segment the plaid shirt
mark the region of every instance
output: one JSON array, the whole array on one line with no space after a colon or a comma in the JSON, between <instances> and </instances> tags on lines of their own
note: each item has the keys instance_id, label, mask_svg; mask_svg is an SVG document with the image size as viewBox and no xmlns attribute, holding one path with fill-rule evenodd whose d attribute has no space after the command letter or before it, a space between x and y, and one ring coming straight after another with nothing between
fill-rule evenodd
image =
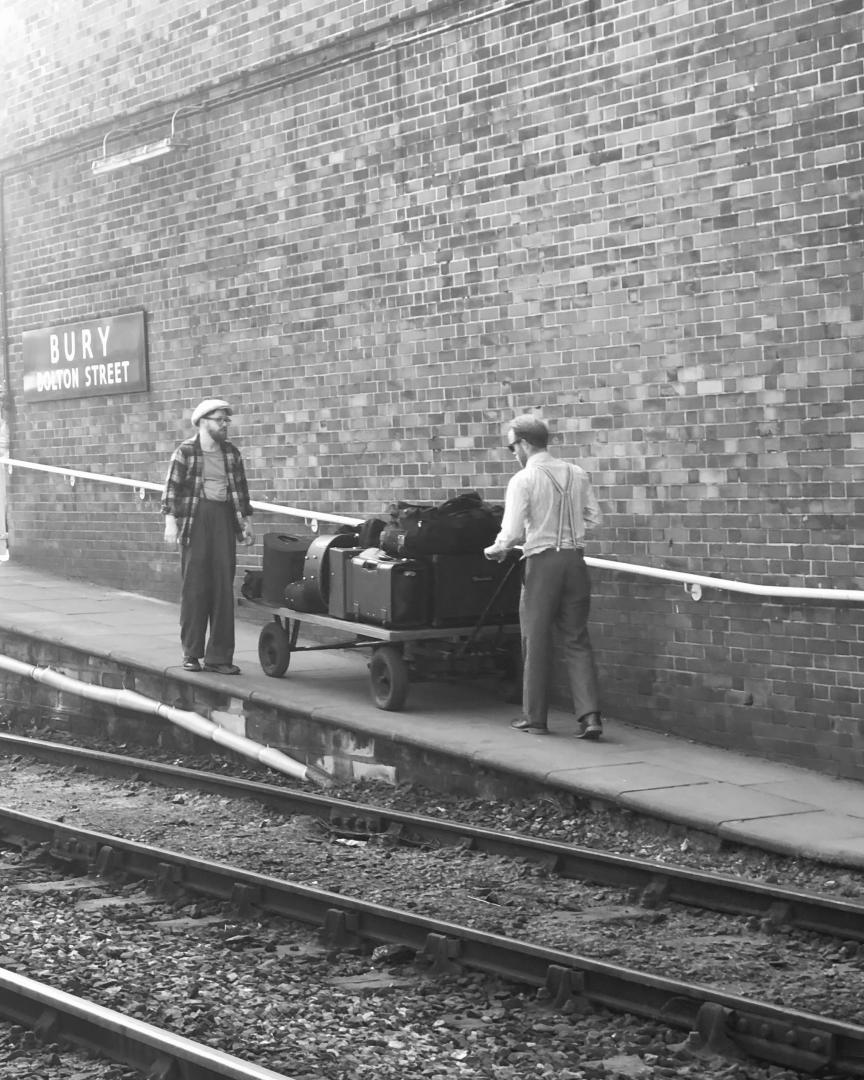
<instances>
[{"instance_id":1,"label":"plaid shirt","mask_svg":"<svg viewBox=\"0 0 864 1080\"><path fill-rule=\"evenodd\" d=\"M196 434L178 445L172 456L161 502L162 515L172 515L178 520L180 541L184 546L189 544L192 525L198 505L203 496L204 464L199 435ZM227 481L228 499L233 504L235 533L242 537L244 520L253 514L241 452L231 443L226 441L222 446Z\"/></svg>"}]
</instances>

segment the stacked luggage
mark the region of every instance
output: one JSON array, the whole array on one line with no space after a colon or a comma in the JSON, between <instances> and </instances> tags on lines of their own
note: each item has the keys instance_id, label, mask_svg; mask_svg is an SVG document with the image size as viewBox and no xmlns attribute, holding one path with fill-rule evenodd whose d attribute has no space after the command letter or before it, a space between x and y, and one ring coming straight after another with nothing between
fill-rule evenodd
<instances>
[{"instance_id":1,"label":"stacked luggage","mask_svg":"<svg viewBox=\"0 0 864 1080\"><path fill-rule=\"evenodd\" d=\"M301 611L325 613L332 617L398 629L427 627L472 626L482 618L492 624L517 620L521 575L510 571L512 564L489 562L481 552L493 542L500 528L501 508L487 506L474 491L435 507L397 502L391 509L389 521L371 519L356 532L350 530L304 542L302 571L299 567L301 541L284 537L264 542L264 600ZM281 588L281 598L274 598Z\"/></svg>"}]
</instances>

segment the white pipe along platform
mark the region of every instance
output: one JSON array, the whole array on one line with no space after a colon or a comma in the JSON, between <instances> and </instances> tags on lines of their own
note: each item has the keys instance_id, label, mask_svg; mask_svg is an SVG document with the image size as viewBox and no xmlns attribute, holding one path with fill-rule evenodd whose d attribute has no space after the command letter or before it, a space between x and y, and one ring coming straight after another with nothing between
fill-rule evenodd
<instances>
[{"instance_id":1,"label":"white pipe along platform","mask_svg":"<svg viewBox=\"0 0 864 1080\"><path fill-rule=\"evenodd\" d=\"M28 678L74 695L117 707L161 717L194 734L214 742L283 774L324 785L333 779L323 770L303 764L277 750L258 743L246 737L228 731L197 713L172 707L131 690L107 688L90 684L45 667L38 667L0 654L0 669Z\"/></svg>"}]
</instances>

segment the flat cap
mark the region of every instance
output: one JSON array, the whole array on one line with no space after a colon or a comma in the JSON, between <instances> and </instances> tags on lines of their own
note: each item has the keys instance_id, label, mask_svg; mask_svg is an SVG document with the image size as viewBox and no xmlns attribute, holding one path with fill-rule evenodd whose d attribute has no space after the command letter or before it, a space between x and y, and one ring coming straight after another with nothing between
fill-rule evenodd
<instances>
[{"instance_id":1,"label":"flat cap","mask_svg":"<svg viewBox=\"0 0 864 1080\"><path fill-rule=\"evenodd\" d=\"M193 425L197 425L200 420L209 414L220 408L232 414L231 405L223 399L209 398L200 402L196 408L192 411L191 421Z\"/></svg>"}]
</instances>

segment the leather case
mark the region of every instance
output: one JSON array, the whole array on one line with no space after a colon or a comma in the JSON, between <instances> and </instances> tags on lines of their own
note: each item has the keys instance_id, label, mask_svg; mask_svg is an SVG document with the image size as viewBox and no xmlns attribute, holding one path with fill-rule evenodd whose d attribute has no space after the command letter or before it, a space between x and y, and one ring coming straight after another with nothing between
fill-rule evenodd
<instances>
[{"instance_id":1,"label":"leather case","mask_svg":"<svg viewBox=\"0 0 864 1080\"><path fill-rule=\"evenodd\" d=\"M349 548L330 548L329 557L328 574L329 578L328 601L328 614L336 618L352 620L356 618L353 608L353 577L351 573L351 561L364 550L358 546Z\"/></svg>"},{"instance_id":2,"label":"leather case","mask_svg":"<svg viewBox=\"0 0 864 1080\"><path fill-rule=\"evenodd\" d=\"M356 619L389 627L406 629L428 625L428 596L429 590L428 565L418 560L392 558L380 549L367 549L351 560L351 573L352 607Z\"/></svg>"}]
</instances>

